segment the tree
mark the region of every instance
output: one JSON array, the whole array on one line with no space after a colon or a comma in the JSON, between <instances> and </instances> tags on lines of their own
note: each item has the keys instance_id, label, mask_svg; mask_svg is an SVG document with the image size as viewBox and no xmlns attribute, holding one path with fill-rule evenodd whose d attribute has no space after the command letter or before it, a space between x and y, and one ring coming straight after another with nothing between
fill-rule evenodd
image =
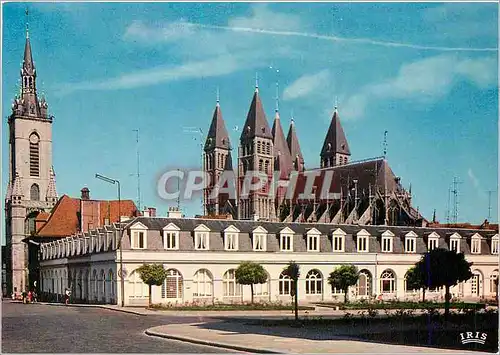
<instances>
[{"instance_id":1,"label":"tree","mask_svg":"<svg viewBox=\"0 0 500 355\"><path fill-rule=\"evenodd\" d=\"M414 290L423 289L423 295L422 302L425 302L425 295L426 285L424 282L423 275L420 274L420 269L419 269L415 266L408 270L406 276L406 280L407 290Z\"/></svg>"},{"instance_id":2,"label":"tree","mask_svg":"<svg viewBox=\"0 0 500 355\"><path fill-rule=\"evenodd\" d=\"M295 316L295 320L298 321L298 280L300 276L300 266L296 263L294 261L290 261L288 265L284 268L283 273L284 275L289 277L291 278L293 283L292 286L292 296L294 296L294 304Z\"/></svg>"},{"instance_id":3,"label":"tree","mask_svg":"<svg viewBox=\"0 0 500 355\"><path fill-rule=\"evenodd\" d=\"M352 265L342 265L329 274L328 282L331 286L333 288L339 289L344 291L344 302L347 303L348 295L348 290L349 286L355 285L357 283L359 275L356 266Z\"/></svg>"},{"instance_id":4,"label":"tree","mask_svg":"<svg viewBox=\"0 0 500 355\"><path fill-rule=\"evenodd\" d=\"M267 279L267 274L264 268L260 264L252 262L242 262L236 270L235 273L236 282L243 285L250 285L251 289L251 303L254 304L254 284L261 284L266 283Z\"/></svg>"},{"instance_id":5,"label":"tree","mask_svg":"<svg viewBox=\"0 0 500 355\"><path fill-rule=\"evenodd\" d=\"M162 265L156 264L145 264L140 267L137 270L142 281L149 286L149 305L151 308L152 302L152 286L161 286L166 278L167 276L167 271Z\"/></svg>"},{"instance_id":6,"label":"tree","mask_svg":"<svg viewBox=\"0 0 500 355\"><path fill-rule=\"evenodd\" d=\"M458 253L444 249L438 248L430 251L422 256L421 260L415 265L422 278L423 284L429 288L445 287L445 319L449 317L450 299L451 299L450 288L460 282L466 281L472 277L472 273L470 269L472 263L466 261L463 253Z\"/></svg>"}]
</instances>

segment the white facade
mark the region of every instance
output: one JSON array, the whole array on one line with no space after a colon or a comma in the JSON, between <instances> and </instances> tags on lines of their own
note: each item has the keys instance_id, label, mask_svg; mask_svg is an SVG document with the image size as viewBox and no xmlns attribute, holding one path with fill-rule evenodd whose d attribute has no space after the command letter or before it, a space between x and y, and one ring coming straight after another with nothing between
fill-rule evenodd
<instances>
[{"instance_id":1,"label":"white facade","mask_svg":"<svg viewBox=\"0 0 500 355\"><path fill-rule=\"evenodd\" d=\"M134 270L146 263L159 263L169 270L168 276L162 287L153 287L152 303L239 302L251 300L250 287L235 284L234 271L241 261L253 261L261 264L268 273L268 283L255 286L255 301L290 302L291 281L282 275L283 268L292 260L300 264L299 299L302 303L324 301L343 300L343 293L332 289L327 282L328 274L341 264L354 264L360 272L359 284L349 289L349 300L375 297L385 299L422 299L419 291L405 290L405 273L421 258L421 251L414 252L434 238L445 239L456 247L454 240L460 240L460 249L472 263L473 278L452 288L453 297L466 300L494 299L497 291L495 281L498 276L498 235L493 231L473 231L459 230L448 232L418 228L389 227L371 226L338 226L315 224L296 224L154 218L138 217L126 226L122 243L123 264L126 276L124 282L125 306L148 304L149 290ZM116 227L109 231L81 236L47 244L42 246L42 292L63 294L66 287L70 286L76 299L102 303L121 303L121 284L117 276L120 266ZM443 297L442 290L431 291L426 290L426 299ZM476 238L482 238L481 253L477 253ZM328 235L324 235L325 228L332 231ZM308 232L298 234L298 229ZM438 247L443 247L441 239ZM321 238L314 242L313 237Z\"/></svg>"}]
</instances>

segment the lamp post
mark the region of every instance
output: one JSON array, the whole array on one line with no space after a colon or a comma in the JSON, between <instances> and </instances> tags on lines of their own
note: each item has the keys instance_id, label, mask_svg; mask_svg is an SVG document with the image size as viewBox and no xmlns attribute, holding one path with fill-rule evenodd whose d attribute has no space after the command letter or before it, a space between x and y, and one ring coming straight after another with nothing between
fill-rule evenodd
<instances>
[{"instance_id":1,"label":"lamp post","mask_svg":"<svg viewBox=\"0 0 500 355\"><path fill-rule=\"evenodd\" d=\"M124 307L124 286L123 263L123 259L122 248L121 244L122 238L121 211L121 193L120 184L119 180L109 178L100 174L96 174L95 177L103 181L113 184L117 184L118 196L118 213L119 233L119 237L118 246L120 258L120 275L121 297L121 306Z\"/></svg>"}]
</instances>

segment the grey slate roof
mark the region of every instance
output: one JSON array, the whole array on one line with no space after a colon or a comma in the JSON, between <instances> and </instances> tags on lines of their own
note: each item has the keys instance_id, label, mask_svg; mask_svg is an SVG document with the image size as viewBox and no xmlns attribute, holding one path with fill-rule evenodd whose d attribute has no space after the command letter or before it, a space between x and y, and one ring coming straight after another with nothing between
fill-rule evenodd
<instances>
[{"instance_id":1,"label":"grey slate roof","mask_svg":"<svg viewBox=\"0 0 500 355\"><path fill-rule=\"evenodd\" d=\"M328 130L325 139L321 152L321 156L322 156L334 153L340 153L344 154L351 155L348 143L342 127L340 121L339 115L337 110L335 110Z\"/></svg>"},{"instance_id":2,"label":"grey slate roof","mask_svg":"<svg viewBox=\"0 0 500 355\"><path fill-rule=\"evenodd\" d=\"M217 148L230 149L230 142L229 137L222 115L221 109L219 103L217 103L213 116L211 124L207 135L207 139L205 145L205 151L211 150L216 147Z\"/></svg>"},{"instance_id":3,"label":"grey slate roof","mask_svg":"<svg viewBox=\"0 0 500 355\"><path fill-rule=\"evenodd\" d=\"M247 118L243 127L241 137L240 139L244 139L258 137L267 138L272 139L272 135L268 123L263 107L259 94L259 93L257 88L254 93L253 97L248 113Z\"/></svg>"},{"instance_id":4,"label":"grey slate roof","mask_svg":"<svg viewBox=\"0 0 500 355\"><path fill-rule=\"evenodd\" d=\"M192 218L161 218L137 217L127 225L130 226L139 221L150 230L161 230L171 222L181 229L182 235L191 241L180 242L188 250L192 250L195 246L191 246L195 228L202 224L210 229L210 250L225 250L222 241L224 229L232 225L240 230L239 239L239 251L252 251L252 230L260 226L268 231L267 252L279 251L279 232L287 226L295 232L293 245L295 252L307 252L307 246L306 233L313 228L321 232L320 247L320 252L332 252L332 234L338 227L346 233L345 246L345 252L356 252L356 234L364 228L370 235L369 252L381 252L381 242L382 234L389 229L395 236L393 240L393 253L404 253L404 235L411 231L417 235L416 242L416 254L424 254L427 250L427 238L430 233L435 232L440 236L439 247L448 248L449 237L454 233L459 233L462 237L460 244L461 251L470 255L470 237L478 232L484 238L481 247L481 254L491 254L489 239L498 232L491 230L480 230L464 229L387 226L336 225L323 223L295 223L230 220L200 219Z\"/></svg>"},{"instance_id":5,"label":"grey slate roof","mask_svg":"<svg viewBox=\"0 0 500 355\"><path fill-rule=\"evenodd\" d=\"M294 162L298 155L300 163L301 162L302 164L304 161L299 142L298 138L296 134L295 124L293 118L292 118L287 136L287 142L292 160Z\"/></svg>"},{"instance_id":6,"label":"grey slate roof","mask_svg":"<svg viewBox=\"0 0 500 355\"><path fill-rule=\"evenodd\" d=\"M288 178L290 173L293 169L293 165L292 160L288 146L286 142L281 124L280 116L277 110L276 113L272 129L273 141L274 153L274 157L278 160L278 164L275 164L275 170L281 172L280 177L283 178Z\"/></svg>"}]
</instances>

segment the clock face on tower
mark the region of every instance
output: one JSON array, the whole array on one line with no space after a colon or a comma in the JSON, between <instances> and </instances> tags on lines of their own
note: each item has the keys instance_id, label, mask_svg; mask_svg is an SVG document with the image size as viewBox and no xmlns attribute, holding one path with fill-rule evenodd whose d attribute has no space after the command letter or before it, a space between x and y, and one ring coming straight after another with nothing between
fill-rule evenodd
<instances>
[{"instance_id":1,"label":"clock face on tower","mask_svg":"<svg viewBox=\"0 0 500 355\"><path fill-rule=\"evenodd\" d=\"M35 144L39 142L39 139L37 135L36 134L32 134L30 137L30 143L31 143Z\"/></svg>"}]
</instances>

